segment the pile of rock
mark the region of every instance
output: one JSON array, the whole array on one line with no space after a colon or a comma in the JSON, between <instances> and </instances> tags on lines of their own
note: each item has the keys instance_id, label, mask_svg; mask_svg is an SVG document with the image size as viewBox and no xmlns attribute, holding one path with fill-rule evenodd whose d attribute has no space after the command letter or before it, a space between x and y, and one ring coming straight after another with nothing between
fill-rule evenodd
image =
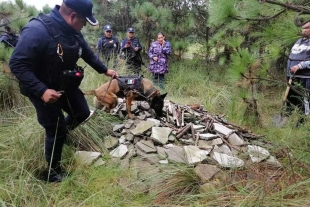
<instances>
[{"instance_id":1,"label":"pile of rock","mask_svg":"<svg viewBox=\"0 0 310 207\"><path fill-rule=\"evenodd\" d=\"M212 115L200 105L180 105L169 101L165 101L164 111L165 117L160 120L154 118L152 111L147 102L136 102L132 107L132 113L136 115L137 119L133 120L125 120L121 123L114 124L113 129L114 135L105 138L105 146L110 151L110 155L121 159L128 160L135 156L140 156L152 164L159 163L166 164L170 162L183 163L189 165L196 165L200 163L204 163L215 164L225 168L235 168L242 167L247 162L266 162L271 165L277 167L281 167L281 164L277 161L275 157L271 156L268 150L264 148L263 143L256 140L262 136L255 135L250 131L230 123L225 120L224 116ZM123 117L126 110L124 102L121 100L116 108L110 113ZM253 144L255 140L256 144Z\"/></svg>"}]
</instances>

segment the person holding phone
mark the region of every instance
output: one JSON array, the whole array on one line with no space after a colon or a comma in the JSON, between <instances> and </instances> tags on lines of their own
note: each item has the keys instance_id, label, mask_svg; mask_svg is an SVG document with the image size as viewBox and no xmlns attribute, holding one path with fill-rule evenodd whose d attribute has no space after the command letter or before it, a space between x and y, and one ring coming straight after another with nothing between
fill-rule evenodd
<instances>
[{"instance_id":1,"label":"person holding phone","mask_svg":"<svg viewBox=\"0 0 310 207\"><path fill-rule=\"evenodd\" d=\"M127 29L127 38L125 38L122 42L121 47L121 51L124 53L123 56L125 58L126 62L126 66L128 70L130 70L131 73L138 76L141 70L142 61L141 57L140 52L142 49L142 47L138 38L136 37L135 36L135 32L133 28L131 27Z\"/></svg>"}]
</instances>

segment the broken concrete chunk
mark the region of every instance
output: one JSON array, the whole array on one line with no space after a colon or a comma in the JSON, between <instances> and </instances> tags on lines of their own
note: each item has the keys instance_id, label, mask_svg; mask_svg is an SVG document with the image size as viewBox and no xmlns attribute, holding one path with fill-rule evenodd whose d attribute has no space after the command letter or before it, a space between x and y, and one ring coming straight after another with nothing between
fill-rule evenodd
<instances>
[{"instance_id":1,"label":"broken concrete chunk","mask_svg":"<svg viewBox=\"0 0 310 207\"><path fill-rule=\"evenodd\" d=\"M217 149L214 149L215 152L226 154L232 156L233 156L233 154L231 150L227 145L224 144L220 146L219 145Z\"/></svg>"},{"instance_id":2,"label":"broken concrete chunk","mask_svg":"<svg viewBox=\"0 0 310 207\"><path fill-rule=\"evenodd\" d=\"M185 152L183 147L179 147L175 146L176 147L172 147L168 149L165 149L165 151L168 156L168 160L169 160L180 163L186 163L186 161Z\"/></svg>"},{"instance_id":3,"label":"broken concrete chunk","mask_svg":"<svg viewBox=\"0 0 310 207\"><path fill-rule=\"evenodd\" d=\"M152 118L147 118L146 122L147 121L151 121L155 123L155 125L153 126L159 127L160 125L160 120L159 120Z\"/></svg>"},{"instance_id":4,"label":"broken concrete chunk","mask_svg":"<svg viewBox=\"0 0 310 207\"><path fill-rule=\"evenodd\" d=\"M131 129L131 132L133 135L138 135L142 134L153 127L155 125L154 122L150 121L141 121L141 122L137 124L136 129L135 127L132 131Z\"/></svg>"},{"instance_id":5,"label":"broken concrete chunk","mask_svg":"<svg viewBox=\"0 0 310 207\"><path fill-rule=\"evenodd\" d=\"M119 132L123 129L125 125L123 124L116 124L118 125L114 125L113 128L113 132Z\"/></svg>"},{"instance_id":6,"label":"broken concrete chunk","mask_svg":"<svg viewBox=\"0 0 310 207\"><path fill-rule=\"evenodd\" d=\"M218 162L220 166L227 168L235 168L242 167L244 165L244 161L236 157L231 156L221 153L216 152L212 152L211 155L212 158Z\"/></svg>"},{"instance_id":7,"label":"broken concrete chunk","mask_svg":"<svg viewBox=\"0 0 310 207\"><path fill-rule=\"evenodd\" d=\"M130 120L128 120L124 127L127 129L131 128L134 123L134 121Z\"/></svg>"},{"instance_id":8,"label":"broken concrete chunk","mask_svg":"<svg viewBox=\"0 0 310 207\"><path fill-rule=\"evenodd\" d=\"M206 141L208 145L214 146L215 145L219 145L223 144L223 140L221 138L217 138L209 141Z\"/></svg>"},{"instance_id":9,"label":"broken concrete chunk","mask_svg":"<svg viewBox=\"0 0 310 207\"><path fill-rule=\"evenodd\" d=\"M190 138L191 139L180 139L180 141L184 144L191 145L195 145L195 141L194 140Z\"/></svg>"},{"instance_id":10,"label":"broken concrete chunk","mask_svg":"<svg viewBox=\"0 0 310 207\"><path fill-rule=\"evenodd\" d=\"M268 157L269 159L270 154L267 150L259 146L253 145L248 145L248 152L253 163L254 162L260 162L267 159Z\"/></svg>"},{"instance_id":11,"label":"broken concrete chunk","mask_svg":"<svg viewBox=\"0 0 310 207\"><path fill-rule=\"evenodd\" d=\"M215 123L213 123L214 130L220 133L225 135L226 136L232 133L233 133L234 130L232 130L221 124Z\"/></svg>"},{"instance_id":12,"label":"broken concrete chunk","mask_svg":"<svg viewBox=\"0 0 310 207\"><path fill-rule=\"evenodd\" d=\"M93 163L101 157L101 153L99 152L82 151L79 151L75 152L75 158L77 162L77 163L87 165L89 165Z\"/></svg>"},{"instance_id":13,"label":"broken concrete chunk","mask_svg":"<svg viewBox=\"0 0 310 207\"><path fill-rule=\"evenodd\" d=\"M199 138L205 140L210 140L214 139L218 137L218 135L209 133L205 133L207 134L199 134Z\"/></svg>"},{"instance_id":14,"label":"broken concrete chunk","mask_svg":"<svg viewBox=\"0 0 310 207\"><path fill-rule=\"evenodd\" d=\"M157 152L156 148L153 143L152 141L146 140L142 140L139 142L137 142L135 146L141 150L146 153L150 153Z\"/></svg>"},{"instance_id":15,"label":"broken concrete chunk","mask_svg":"<svg viewBox=\"0 0 310 207\"><path fill-rule=\"evenodd\" d=\"M163 160L160 160L159 163L162 164L168 164L169 163L167 159Z\"/></svg>"},{"instance_id":16,"label":"broken concrete chunk","mask_svg":"<svg viewBox=\"0 0 310 207\"><path fill-rule=\"evenodd\" d=\"M199 140L198 143L198 147L201 148L207 149L211 149L214 147L210 145L209 146L209 142L204 140Z\"/></svg>"},{"instance_id":17,"label":"broken concrete chunk","mask_svg":"<svg viewBox=\"0 0 310 207\"><path fill-rule=\"evenodd\" d=\"M101 166L105 164L105 161L104 161L100 158L94 162L93 166L96 167Z\"/></svg>"},{"instance_id":18,"label":"broken concrete chunk","mask_svg":"<svg viewBox=\"0 0 310 207\"><path fill-rule=\"evenodd\" d=\"M163 145L167 143L168 142L168 138L172 130L168 127L152 127L152 130L151 139L158 143Z\"/></svg>"},{"instance_id":19,"label":"broken concrete chunk","mask_svg":"<svg viewBox=\"0 0 310 207\"><path fill-rule=\"evenodd\" d=\"M273 167L279 168L283 166L282 165L274 156L270 156L266 161L267 164Z\"/></svg>"},{"instance_id":20,"label":"broken concrete chunk","mask_svg":"<svg viewBox=\"0 0 310 207\"><path fill-rule=\"evenodd\" d=\"M104 141L104 145L107 149L111 149L116 147L117 146L119 141L118 140L118 139L114 137L109 136L105 138Z\"/></svg>"},{"instance_id":21,"label":"broken concrete chunk","mask_svg":"<svg viewBox=\"0 0 310 207\"><path fill-rule=\"evenodd\" d=\"M133 141L134 137L134 135L129 133L130 134L126 134L125 137L125 139L128 141Z\"/></svg>"},{"instance_id":22,"label":"broken concrete chunk","mask_svg":"<svg viewBox=\"0 0 310 207\"><path fill-rule=\"evenodd\" d=\"M212 179L216 173L220 171L221 170L217 167L213 165L203 164L198 164L195 168L194 170L199 177L203 184L204 183L205 183Z\"/></svg>"},{"instance_id":23,"label":"broken concrete chunk","mask_svg":"<svg viewBox=\"0 0 310 207\"><path fill-rule=\"evenodd\" d=\"M110 152L110 155L113 157L121 158L125 157L126 153L127 155L128 150L127 146L123 144L120 145L116 148Z\"/></svg>"},{"instance_id":24,"label":"broken concrete chunk","mask_svg":"<svg viewBox=\"0 0 310 207\"><path fill-rule=\"evenodd\" d=\"M197 146L184 146L185 155L187 159L187 164L192 164L199 163L206 159L206 152L204 150L200 150Z\"/></svg>"},{"instance_id":25,"label":"broken concrete chunk","mask_svg":"<svg viewBox=\"0 0 310 207\"><path fill-rule=\"evenodd\" d=\"M204 129L206 127L203 125L195 125L194 123L193 127L195 130Z\"/></svg>"},{"instance_id":26,"label":"broken concrete chunk","mask_svg":"<svg viewBox=\"0 0 310 207\"><path fill-rule=\"evenodd\" d=\"M167 158L167 155L165 151L165 148L157 146L156 147L157 153L159 156L159 157L163 158Z\"/></svg>"},{"instance_id":27,"label":"broken concrete chunk","mask_svg":"<svg viewBox=\"0 0 310 207\"><path fill-rule=\"evenodd\" d=\"M230 144L238 146L243 145L245 144L244 140L239 137L236 133L232 133L228 138L228 141Z\"/></svg>"}]
</instances>

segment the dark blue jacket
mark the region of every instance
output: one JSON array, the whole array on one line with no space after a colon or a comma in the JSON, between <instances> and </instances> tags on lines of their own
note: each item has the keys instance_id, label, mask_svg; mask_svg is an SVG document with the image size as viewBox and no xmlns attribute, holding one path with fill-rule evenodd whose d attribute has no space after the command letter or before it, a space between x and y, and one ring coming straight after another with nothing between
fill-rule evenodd
<instances>
[{"instance_id":1,"label":"dark blue jacket","mask_svg":"<svg viewBox=\"0 0 310 207\"><path fill-rule=\"evenodd\" d=\"M11 57L9 65L12 72L20 82L21 90L24 95L33 95L37 97L41 97L45 91L49 88L57 90L62 90L62 84L67 84L65 79L60 85L60 79L62 79L63 70L72 70L75 66L79 58L81 58L99 73L107 73L107 68L94 53L86 42L81 33L77 33L74 29L67 24L59 12L59 6L57 5L51 12L49 15L53 23L59 31L60 41L64 48L63 61L57 53L57 42L46 27L41 21L35 19L30 21L22 30L19 40ZM79 37L80 41L78 51L70 49L71 46L76 48L77 42L75 37Z\"/></svg>"},{"instance_id":2,"label":"dark blue jacket","mask_svg":"<svg viewBox=\"0 0 310 207\"><path fill-rule=\"evenodd\" d=\"M134 60L139 60L139 54L142 49L142 47L138 38L136 37L131 38L133 39L127 39L129 38L123 39L121 46L121 51L124 52L125 56L126 59L130 61L131 60L136 61ZM127 42L130 42L130 47L126 48L125 47L125 46ZM133 48L138 47L138 51L133 50L135 49Z\"/></svg>"},{"instance_id":3,"label":"dark blue jacket","mask_svg":"<svg viewBox=\"0 0 310 207\"><path fill-rule=\"evenodd\" d=\"M103 57L104 56L107 59L109 59L113 57L116 58L120 51L120 43L117 37L116 36L112 36L109 38L105 36L103 36L98 40L97 47L97 51L98 49L97 56L98 54L98 57L101 52ZM111 41L113 41L113 43L108 43Z\"/></svg>"}]
</instances>

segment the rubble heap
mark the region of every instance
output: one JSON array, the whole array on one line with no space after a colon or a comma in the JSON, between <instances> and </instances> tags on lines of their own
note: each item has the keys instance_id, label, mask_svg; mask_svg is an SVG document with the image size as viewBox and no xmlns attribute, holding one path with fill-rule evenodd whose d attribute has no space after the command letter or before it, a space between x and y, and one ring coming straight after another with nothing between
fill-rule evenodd
<instances>
[{"instance_id":1,"label":"rubble heap","mask_svg":"<svg viewBox=\"0 0 310 207\"><path fill-rule=\"evenodd\" d=\"M242 167L247 162L266 162L271 165L277 167L281 167L281 163L278 162L275 157L271 156L268 150L263 147L263 143L256 140L262 136L257 135L246 129L227 122L224 116L215 115L211 114L200 105L180 105L166 99L164 106L165 117L160 120L154 118L154 113L147 102L135 102L131 109L133 114L135 114L137 119L133 120L128 119L123 121L123 123L114 124L113 129L114 135L105 138L105 146L109 151L111 156L128 160L134 156L140 156L152 164L159 163L166 164L170 162L183 163L189 165L196 165L200 163L209 163L218 165L225 168L235 168ZM124 100L119 100L118 106L110 112L123 118L126 111Z\"/></svg>"}]
</instances>

